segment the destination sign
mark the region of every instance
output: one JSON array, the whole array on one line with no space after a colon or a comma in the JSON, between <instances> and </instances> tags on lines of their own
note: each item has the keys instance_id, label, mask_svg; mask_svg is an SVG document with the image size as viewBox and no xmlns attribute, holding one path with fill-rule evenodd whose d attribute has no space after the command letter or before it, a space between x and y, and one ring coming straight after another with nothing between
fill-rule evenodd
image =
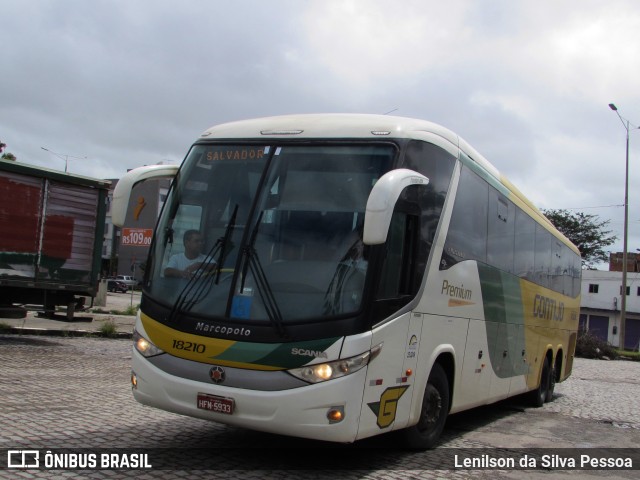
<instances>
[{"instance_id":1,"label":"destination sign","mask_svg":"<svg viewBox=\"0 0 640 480\"><path fill-rule=\"evenodd\" d=\"M254 148L248 147L235 147L233 148L217 148L206 153L206 161L209 162L224 160L248 160L263 159L265 155L265 147L259 147Z\"/></svg>"}]
</instances>

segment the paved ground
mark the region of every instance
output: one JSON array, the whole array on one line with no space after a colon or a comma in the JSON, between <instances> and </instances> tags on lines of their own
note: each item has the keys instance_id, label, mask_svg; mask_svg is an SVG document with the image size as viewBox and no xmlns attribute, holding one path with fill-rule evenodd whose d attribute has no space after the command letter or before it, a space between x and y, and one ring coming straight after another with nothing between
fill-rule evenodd
<instances>
[{"instance_id":1,"label":"paved ground","mask_svg":"<svg viewBox=\"0 0 640 480\"><path fill-rule=\"evenodd\" d=\"M169 464L189 460L194 462L205 461L207 470L93 471L0 470L0 478L236 478L339 478L362 479L465 478L508 478L512 479L605 476L609 479L638 477L638 471L540 470L440 470L446 466L451 469L453 455L476 457L481 454L510 453L520 460L525 453L553 453L564 459L571 453L588 454L602 448L631 448L638 469L640 437L640 363L623 361L612 362L576 359L573 377L556 387L555 400L540 409L529 409L518 399L452 416L449 420L440 448L425 452L408 452L397 449L393 438L380 437L351 446L338 446L248 431L171 414L139 405L132 397L129 384L131 340L64 336L28 335L23 333L0 336L0 455L8 449L93 449L104 452L117 448L149 452ZM101 317L88 322L61 322L63 327L93 329L106 320ZM133 317L113 316L120 330L130 334ZM25 325L47 327L37 319L27 318Z\"/></svg>"}]
</instances>

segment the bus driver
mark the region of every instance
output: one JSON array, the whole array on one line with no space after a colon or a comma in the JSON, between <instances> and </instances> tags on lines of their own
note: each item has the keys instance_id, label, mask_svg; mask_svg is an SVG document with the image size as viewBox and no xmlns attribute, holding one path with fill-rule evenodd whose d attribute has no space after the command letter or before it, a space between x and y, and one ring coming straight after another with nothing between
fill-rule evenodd
<instances>
[{"instance_id":1,"label":"bus driver","mask_svg":"<svg viewBox=\"0 0 640 480\"><path fill-rule=\"evenodd\" d=\"M205 255L201 253L204 240L200 232L196 230L187 230L184 234L183 238L184 248L184 252L171 256L164 271L164 275L167 277L188 278L192 277L206 259ZM211 262L206 268L207 271L213 271L216 266L216 262L212 259Z\"/></svg>"}]
</instances>

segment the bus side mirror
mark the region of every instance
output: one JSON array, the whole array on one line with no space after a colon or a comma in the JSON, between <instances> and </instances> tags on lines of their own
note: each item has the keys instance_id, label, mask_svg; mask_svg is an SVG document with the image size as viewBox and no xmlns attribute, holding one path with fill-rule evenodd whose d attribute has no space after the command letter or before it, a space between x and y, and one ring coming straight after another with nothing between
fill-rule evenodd
<instances>
[{"instance_id":1,"label":"bus side mirror","mask_svg":"<svg viewBox=\"0 0 640 480\"><path fill-rule=\"evenodd\" d=\"M398 169L385 173L376 183L372 189L367 202L364 224L363 241L364 245L375 245L382 244L386 242L394 207L402 191L407 187L413 185L422 185L426 186L429 182L428 178L421 174L409 169Z\"/></svg>"},{"instance_id":2,"label":"bus side mirror","mask_svg":"<svg viewBox=\"0 0 640 480\"><path fill-rule=\"evenodd\" d=\"M171 178L176 176L179 167L175 165L154 165L136 168L126 173L117 183L114 190L111 211L112 223L121 228L124 224L132 190L135 185L140 182L152 179L163 178Z\"/></svg>"}]
</instances>

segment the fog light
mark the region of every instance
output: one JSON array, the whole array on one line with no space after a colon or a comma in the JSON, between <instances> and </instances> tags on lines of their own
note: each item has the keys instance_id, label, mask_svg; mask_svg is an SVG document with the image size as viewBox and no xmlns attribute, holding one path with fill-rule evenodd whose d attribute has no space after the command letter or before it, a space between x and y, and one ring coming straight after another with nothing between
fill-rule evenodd
<instances>
[{"instance_id":1,"label":"fog light","mask_svg":"<svg viewBox=\"0 0 640 480\"><path fill-rule=\"evenodd\" d=\"M132 371L131 374L131 381L132 387L133 389L137 389L137 377L135 373L135 372Z\"/></svg>"},{"instance_id":2,"label":"fog light","mask_svg":"<svg viewBox=\"0 0 640 480\"><path fill-rule=\"evenodd\" d=\"M328 410L327 415L330 424L340 423L344 418L344 406L333 406Z\"/></svg>"}]
</instances>

